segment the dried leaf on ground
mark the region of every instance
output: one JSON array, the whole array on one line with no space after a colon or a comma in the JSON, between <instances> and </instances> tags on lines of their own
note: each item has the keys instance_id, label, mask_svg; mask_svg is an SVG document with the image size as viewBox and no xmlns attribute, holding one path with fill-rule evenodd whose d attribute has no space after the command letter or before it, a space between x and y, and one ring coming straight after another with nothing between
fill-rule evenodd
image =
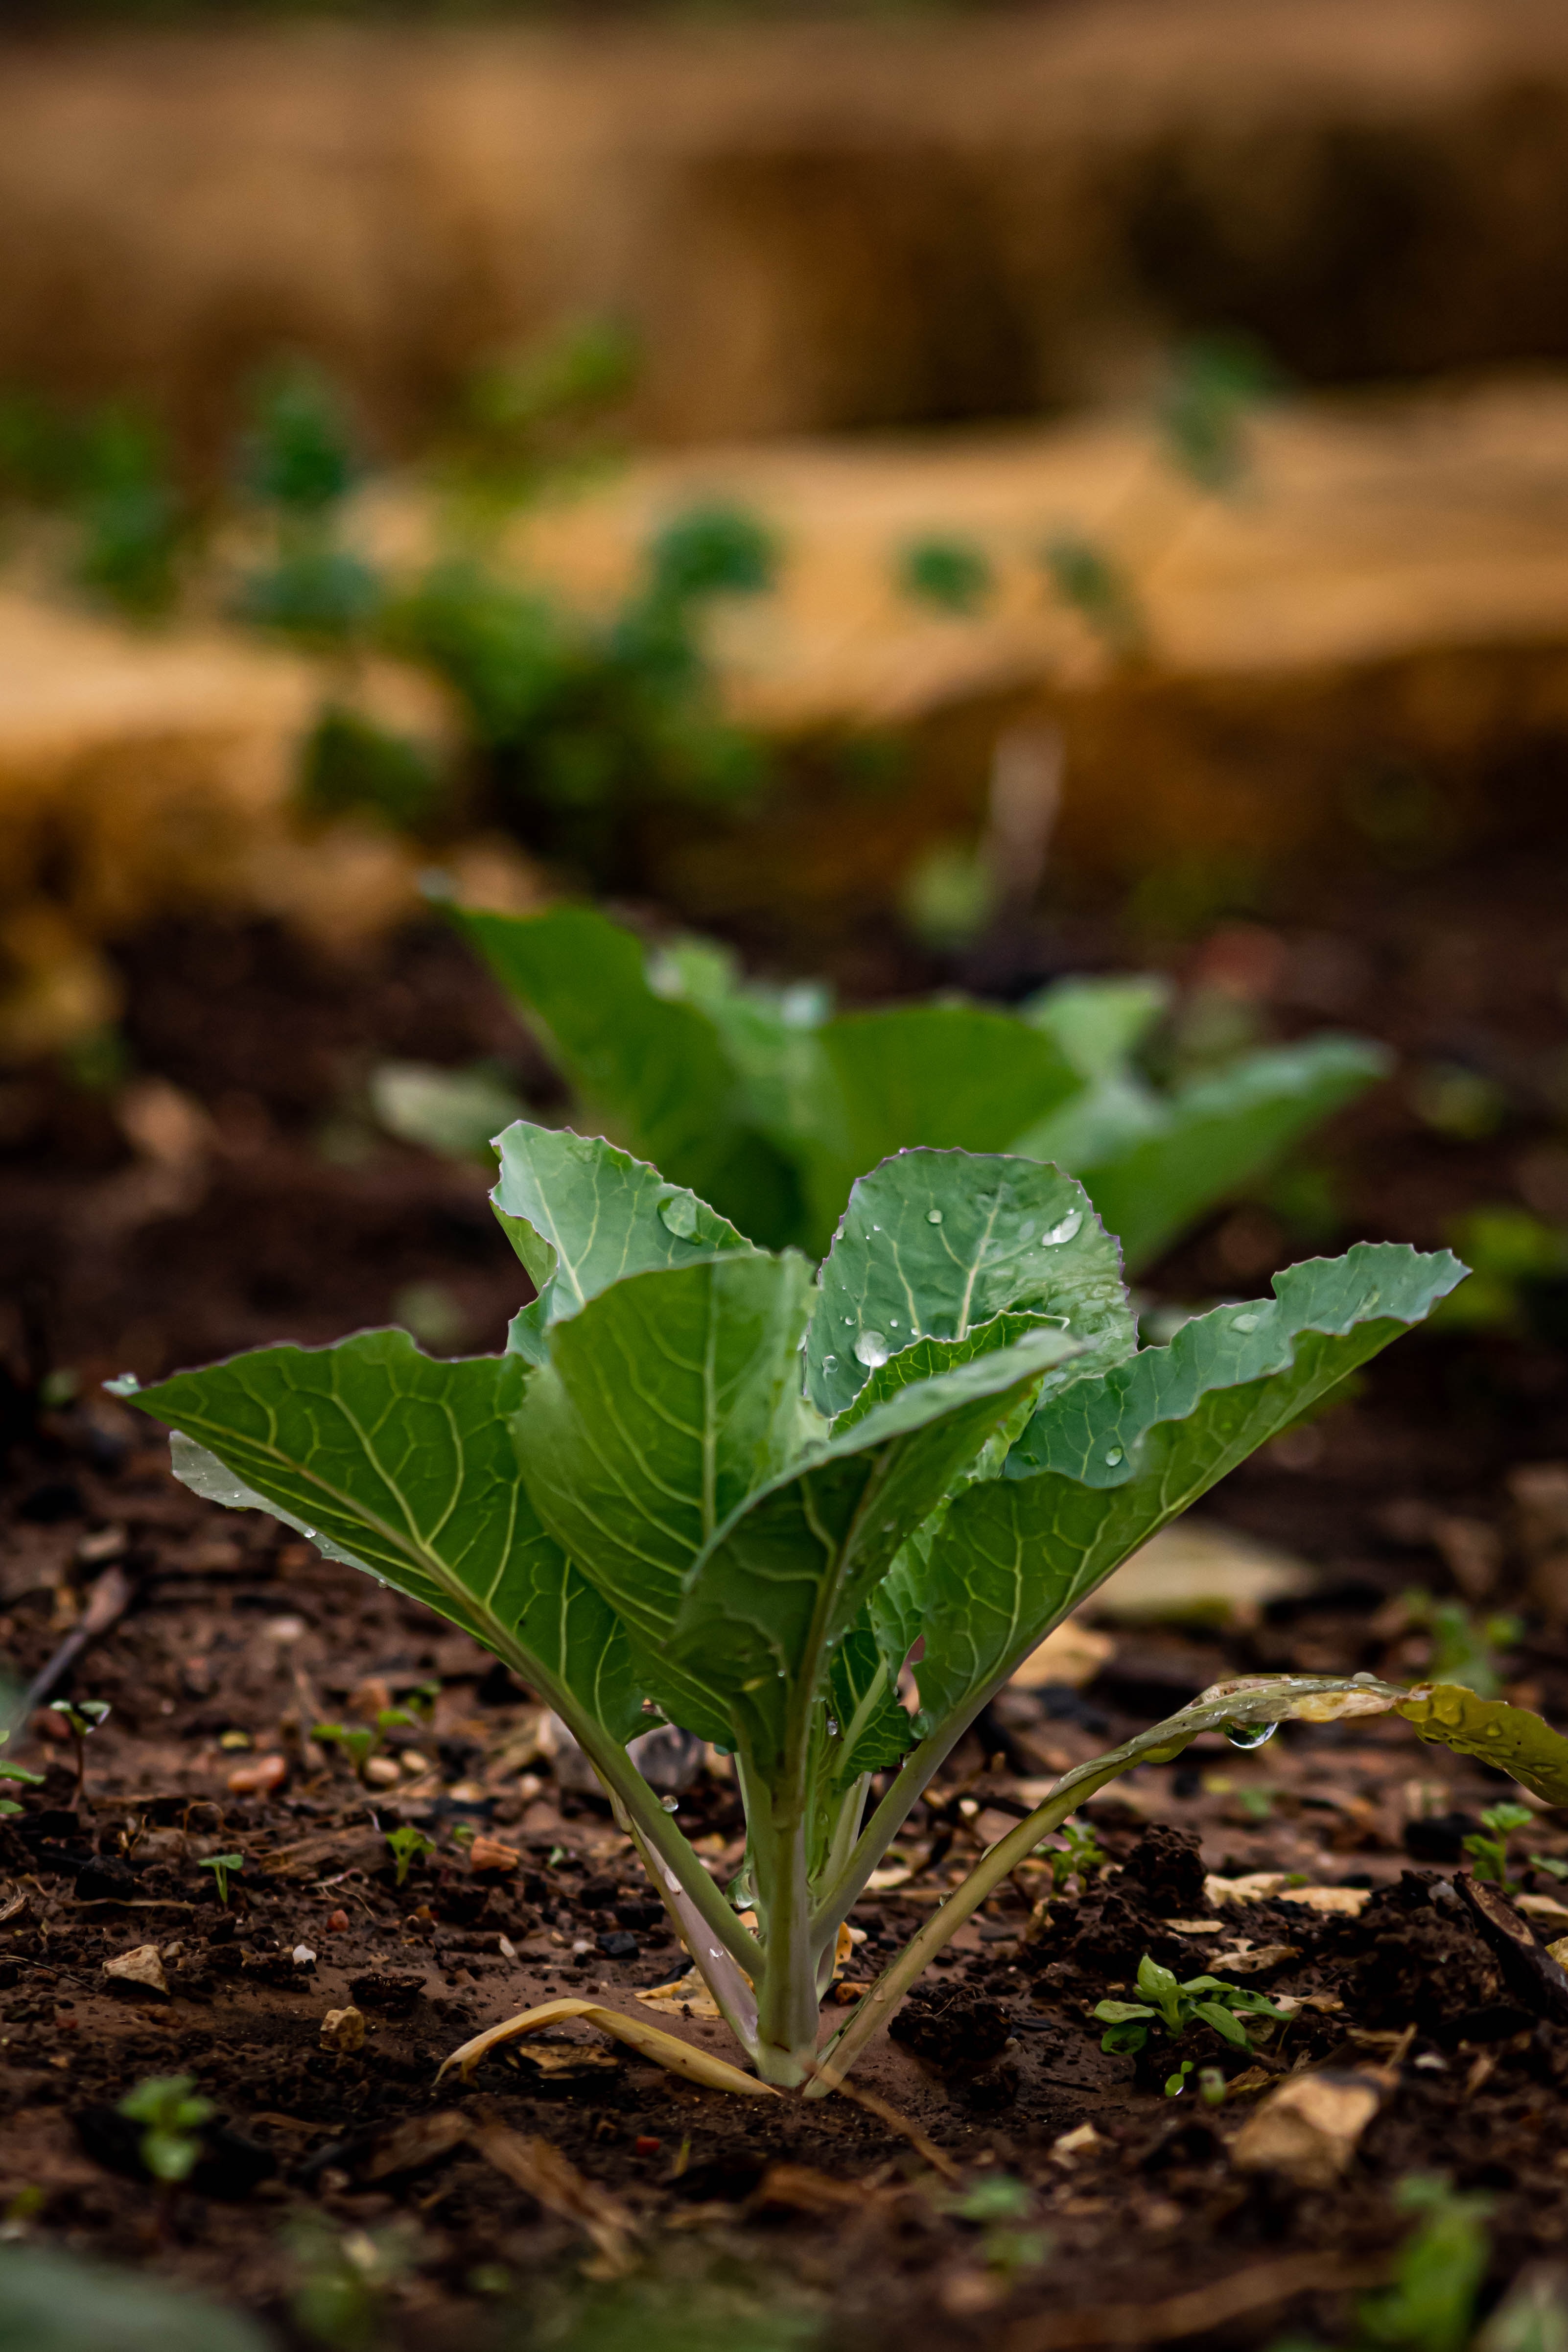
<instances>
[{"instance_id":1,"label":"dried leaf on ground","mask_svg":"<svg viewBox=\"0 0 1568 2352\"><path fill-rule=\"evenodd\" d=\"M1072 1617L1052 1630L1009 1677L1014 1686L1027 1690L1048 1685L1080 1688L1091 1682L1114 1654L1114 1638L1097 1632Z\"/></svg>"},{"instance_id":2,"label":"dried leaf on ground","mask_svg":"<svg viewBox=\"0 0 1568 2352\"><path fill-rule=\"evenodd\" d=\"M105 1961L102 1966L105 1976L131 1989L167 1998L169 1988L159 1949L155 1945L144 1945Z\"/></svg>"},{"instance_id":3,"label":"dried leaf on ground","mask_svg":"<svg viewBox=\"0 0 1568 2352\"><path fill-rule=\"evenodd\" d=\"M576 2017L622 2041L653 2061L699 2085L754 2096L778 2096L773 2087L744 2073L737 2067L647 2023L601 2004L563 1996L493 2025L450 2053L437 2072L437 2082L455 2064L465 2075L491 2050L514 2038Z\"/></svg>"},{"instance_id":4,"label":"dried leaf on ground","mask_svg":"<svg viewBox=\"0 0 1568 2352\"><path fill-rule=\"evenodd\" d=\"M591 2238L609 2268L619 2272L631 2266L635 2223L629 2210L610 2192L580 2173L560 2151L542 2137L521 2136L497 2117L483 2116L469 2128L474 2146L486 2161L549 2211L581 2229Z\"/></svg>"},{"instance_id":5,"label":"dried leaf on ground","mask_svg":"<svg viewBox=\"0 0 1568 2352\"><path fill-rule=\"evenodd\" d=\"M1126 1624L1194 1621L1227 1627L1255 1624L1267 1606L1280 1601L1302 1598L1315 1588L1318 1574L1311 1565L1217 1524L1191 1518L1157 1533L1102 1586L1090 1605L1094 1616Z\"/></svg>"},{"instance_id":6,"label":"dried leaf on ground","mask_svg":"<svg viewBox=\"0 0 1568 2352\"><path fill-rule=\"evenodd\" d=\"M1241 2172L1279 2171L1301 2189L1332 2188L1347 2169L1361 2137L1381 2105L1380 2087L1365 2075L1310 2073L1287 2079L1248 2117L1231 2147L1231 2162Z\"/></svg>"},{"instance_id":7,"label":"dried leaf on ground","mask_svg":"<svg viewBox=\"0 0 1568 2352\"><path fill-rule=\"evenodd\" d=\"M636 1991L634 1997L639 2002L669 2014L690 2016L710 2021L719 2021L722 2014L698 1971L693 1967L684 1976L666 1984Z\"/></svg>"}]
</instances>

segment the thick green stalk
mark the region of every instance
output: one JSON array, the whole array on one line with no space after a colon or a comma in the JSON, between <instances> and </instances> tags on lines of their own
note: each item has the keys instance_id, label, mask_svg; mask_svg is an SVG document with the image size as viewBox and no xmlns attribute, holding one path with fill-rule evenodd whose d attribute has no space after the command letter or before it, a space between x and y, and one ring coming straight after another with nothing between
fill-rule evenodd
<instances>
[{"instance_id":1,"label":"thick green stalk","mask_svg":"<svg viewBox=\"0 0 1568 2352\"><path fill-rule=\"evenodd\" d=\"M804 1810L796 1804L781 1814L774 1792L754 1784L758 1808L750 1822L757 1893L764 1936L764 1957L758 1993L756 2063L762 2079L788 2088L805 2080L804 2060L814 2059L820 2018L810 1927Z\"/></svg>"}]
</instances>

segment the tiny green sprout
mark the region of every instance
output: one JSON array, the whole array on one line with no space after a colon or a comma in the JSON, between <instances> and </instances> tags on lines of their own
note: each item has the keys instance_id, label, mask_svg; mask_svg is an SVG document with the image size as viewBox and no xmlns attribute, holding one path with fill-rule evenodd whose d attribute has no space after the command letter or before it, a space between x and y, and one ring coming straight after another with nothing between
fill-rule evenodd
<instances>
[{"instance_id":1,"label":"tiny green sprout","mask_svg":"<svg viewBox=\"0 0 1568 2352\"><path fill-rule=\"evenodd\" d=\"M1034 2197L1025 2183L1006 2173L989 2173L965 2190L945 2200L946 2209L959 2220L982 2226L980 2251L988 2268L1006 2274L1038 2266L1050 2257L1050 2239L1026 2226L1034 2209Z\"/></svg>"},{"instance_id":2,"label":"tiny green sprout","mask_svg":"<svg viewBox=\"0 0 1568 2352\"><path fill-rule=\"evenodd\" d=\"M1145 1953L1139 1965L1136 1984L1142 2001L1101 2000L1092 2014L1107 2027L1100 2046L1108 2053L1132 2054L1144 2049L1150 2031L1158 2027L1176 2040L1196 2022L1207 2023L1236 2048L1249 2051L1253 2041L1264 2039L1283 2015L1260 1994L1232 1986L1207 1974L1182 1982ZM1186 2062L1166 2083L1166 2096L1180 2095L1191 2062Z\"/></svg>"},{"instance_id":3,"label":"tiny green sprout","mask_svg":"<svg viewBox=\"0 0 1568 2352\"><path fill-rule=\"evenodd\" d=\"M1568 1880L1568 1862L1532 1852L1526 1857L1531 1866L1560 1881Z\"/></svg>"},{"instance_id":4,"label":"tiny green sprout","mask_svg":"<svg viewBox=\"0 0 1568 2352\"><path fill-rule=\"evenodd\" d=\"M1040 560L1051 584L1059 598L1080 616L1114 659L1128 660L1144 651L1146 625L1134 589L1114 557L1093 541L1071 532L1055 536L1041 551Z\"/></svg>"},{"instance_id":5,"label":"tiny green sprout","mask_svg":"<svg viewBox=\"0 0 1568 2352\"><path fill-rule=\"evenodd\" d=\"M995 585L992 565L982 546L957 535L930 535L910 542L902 551L897 569L897 583L904 596L954 614L971 614L989 599Z\"/></svg>"},{"instance_id":6,"label":"tiny green sprout","mask_svg":"<svg viewBox=\"0 0 1568 2352\"><path fill-rule=\"evenodd\" d=\"M434 1851L434 1842L415 1827L405 1824L384 1834L395 1865L395 1884L399 1888L404 1885L413 1864Z\"/></svg>"},{"instance_id":7,"label":"tiny green sprout","mask_svg":"<svg viewBox=\"0 0 1568 2352\"><path fill-rule=\"evenodd\" d=\"M1224 2105L1228 2093L1228 2084L1222 2070L1216 2065L1199 2069L1198 2079L1199 2095L1204 2105L1210 2107L1218 2107Z\"/></svg>"},{"instance_id":8,"label":"tiny green sprout","mask_svg":"<svg viewBox=\"0 0 1568 2352\"><path fill-rule=\"evenodd\" d=\"M144 2126L139 2151L144 2167L155 2179L172 2188L187 2179L202 2155L199 2129L215 2112L211 2101L193 2094L194 2077L152 2078L136 2086L120 2101L117 2112L129 2120Z\"/></svg>"},{"instance_id":9,"label":"tiny green sprout","mask_svg":"<svg viewBox=\"0 0 1568 2352\"><path fill-rule=\"evenodd\" d=\"M0 1759L0 1781L8 1781L37 1786L42 1784L43 1776L8 1760ZM20 1814L23 1810L21 1805L10 1798L0 1798L0 1818ZM0 1745L9 1738L9 1732L0 1732Z\"/></svg>"},{"instance_id":10,"label":"tiny green sprout","mask_svg":"<svg viewBox=\"0 0 1568 2352\"><path fill-rule=\"evenodd\" d=\"M1059 1894L1068 1880L1076 1874L1082 1887L1086 1887L1091 1875L1102 1870L1111 1859L1108 1853L1100 1846L1092 1829L1071 1819L1062 1824L1061 1834L1065 1843L1060 1848L1043 1850L1051 1873L1051 1895Z\"/></svg>"},{"instance_id":11,"label":"tiny green sprout","mask_svg":"<svg viewBox=\"0 0 1568 2352\"><path fill-rule=\"evenodd\" d=\"M338 1748L346 1758L360 1779L363 1780L366 1767L382 1742L383 1729L379 1720L375 1727L361 1727L321 1722L312 1726L311 1738L320 1745Z\"/></svg>"},{"instance_id":12,"label":"tiny green sprout","mask_svg":"<svg viewBox=\"0 0 1568 2352\"><path fill-rule=\"evenodd\" d=\"M1486 2222L1492 2202L1484 2193L1458 2192L1442 2177L1411 2176L1400 2182L1396 2201L1406 2210L1423 2217L1400 2251L1393 2284L1382 2294L1363 2302L1358 2315L1364 2337L1372 2345L1406 2347L1406 2352L1462 2352L1470 2340L1476 2301L1488 2267L1490 2246Z\"/></svg>"},{"instance_id":13,"label":"tiny green sprout","mask_svg":"<svg viewBox=\"0 0 1568 2352\"><path fill-rule=\"evenodd\" d=\"M1237 1801L1239 1811L1249 1822L1262 1823L1270 1819L1274 1809L1275 1792L1270 1789L1254 1786L1243 1789L1238 1792Z\"/></svg>"},{"instance_id":14,"label":"tiny green sprout","mask_svg":"<svg viewBox=\"0 0 1568 2352\"><path fill-rule=\"evenodd\" d=\"M70 1701L61 1699L51 1703L50 1711L62 1717L69 1727L75 1747L77 1764L76 1801L79 1804L85 1793L86 1741L90 1735L100 1727L111 1711L108 1703L95 1700Z\"/></svg>"},{"instance_id":15,"label":"tiny green sprout","mask_svg":"<svg viewBox=\"0 0 1568 2352\"><path fill-rule=\"evenodd\" d=\"M228 1901L230 1878L243 1871L246 1857L237 1852L207 1857L199 1862L197 1867L213 1873L220 1904L225 1906Z\"/></svg>"},{"instance_id":16,"label":"tiny green sprout","mask_svg":"<svg viewBox=\"0 0 1568 2352\"><path fill-rule=\"evenodd\" d=\"M298 2283L290 2303L291 2316L301 2336L332 2352L366 2352L378 2337L383 2298L411 2270L418 2240L407 2226L395 2223L380 2231L340 2230L323 2215L308 2210L293 2219L287 2227L287 2242L297 2267Z\"/></svg>"},{"instance_id":17,"label":"tiny green sprout","mask_svg":"<svg viewBox=\"0 0 1568 2352\"><path fill-rule=\"evenodd\" d=\"M1508 1843L1512 1833L1530 1825L1535 1817L1528 1807L1505 1800L1487 1809L1481 1813L1482 1831L1463 1839L1464 1851L1470 1856L1474 1877L1506 1888L1513 1883L1508 1875Z\"/></svg>"}]
</instances>

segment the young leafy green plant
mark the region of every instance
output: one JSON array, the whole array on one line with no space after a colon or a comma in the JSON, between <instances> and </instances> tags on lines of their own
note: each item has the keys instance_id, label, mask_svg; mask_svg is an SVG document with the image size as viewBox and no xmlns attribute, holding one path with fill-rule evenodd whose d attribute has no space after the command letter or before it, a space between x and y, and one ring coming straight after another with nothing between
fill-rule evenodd
<instances>
[{"instance_id":1,"label":"young leafy green plant","mask_svg":"<svg viewBox=\"0 0 1568 2352\"><path fill-rule=\"evenodd\" d=\"M1070 1821L1063 1822L1061 1832L1063 1842L1061 1848L1046 1850L1045 1858L1051 1869L1052 1895L1061 1893L1067 1882L1076 1874L1082 1888L1087 1887L1091 1876L1107 1864L1112 1857L1100 1846L1091 1826Z\"/></svg>"},{"instance_id":2,"label":"young leafy green plant","mask_svg":"<svg viewBox=\"0 0 1568 2352\"><path fill-rule=\"evenodd\" d=\"M1529 1808L1513 1801L1505 1801L1488 1807L1481 1814L1482 1831L1463 1839L1463 1850L1470 1857L1474 1877L1507 1888L1512 1884L1508 1874L1508 1844L1512 1832L1531 1825L1535 1817Z\"/></svg>"},{"instance_id":3,"label":"young leafy green plant","mask_svg":"<svg viewBox=\"0 0 1568 2352\"><path fill-rule=\"evenodd\" d=\"M1137 1969L1136 1989L1143 1999L1134 2002L1108 1999L1099 2001L1092 2014L1108 2027L1100 2045L1106 2053L1134 2053L1145 2048L1151 2030L1163 2030L1172 2040L1179 2039L1193 2023L1207 2023L1234 2046L1247 2051L1254 2039L1265 2039L1283 2015L1263 1995L1228 1984L1208 1974L1178 1983L1173 1972L1145 1955ZM1185 2062L1165 2084L1167 2096L1179 2095L1192 2062Z\"/></svg>"},{"instance_id":4,"label":"young leafy green plant","mask_svg":"<svg viewBox=\"0 0 1568 2352\"><path fill-rule=\"evenodd\" d=\"M1386 1072L1387 1055L1370 1042L1333 1034L1247 1054L1164 1093L1142 1075L1137 1055L1166 1006L1165 983L1150 977L1059 981L1015 1011L952 998L836 1016L825 988L773 989L743 981L727 949L691 938L652 958L635 934L590 908L563 906L534 918L460 909L460 926L533 1024L580 1100L581 1117L697 1192L754 1242L825 1251L856 1177L887 1154L915 1145L1017 1154L1071 1170L1135 1270L1277 1161L1299 1138Z\"/></svg>"},{"instance_id":5,"label":"young leafy green plant","mask_svg":"<svg viewBox=\"0 0 1568 2352\"><path fill-rule=\"evenodd\" d=\"M411 1824L404 1824L385 1833L386 1843L394 1864L396 1886L402 1887L407 1881L412 1866L435 1850L434 1841Z\"/></svg>"},{"instance_id":6,"label":"young leafy green plant","mask_svg":"<svg viewBox=\"0 0 1568 2352\"><path fill-rule=\"evenodd\" d=\"M119 2114L144 2126L138 2147L143 2165L155 2179L172 2188L186 2179L203 2154L199 2130L216 2112L211 2101L194 2095L194 2077L183 2076L150 2079L136 2086L119 2102Z\"/></svg>"},{"instance_id":7,"label":"young leafy green plant","mask_svg":"<svg viewBox=\"0 0 1568 2352\"><path fill-rule=\"evenodd\" d=\"M8 1782L36 1786L42 1785L45 1777L7 1759L0 1759L0 1783ZM0 1818L20 1814L24 1809L18 1802L9 1797L0 1797ZM0 1731L0 1745L4 1745L10 1736L8 1731Z\"/></svg>"},{"instance_id":8,"label":"young leafy green plant","mask_svg":"<svg viewBox=\"0 0 1568 2352\"><path fill-rule=\"evenodd\" d=\"M85 1791L86 1741L101 1726L112 1711L107 1702L89 1700L75 1701L57 1700L51 1703L50 1712L59 1715L68 1727L75 1748L77 1769L76 1801L80 1804Z\"/></svg>"},{"instance_id":9,"label":"young leafy green plant","mask_svg":"<svg viewBox=\"0 0 1568 2352\"><path fill-rule=\"evenodd\" d=\"M1464 1743L1536 1787L1568 1785L1568 1745L1527 1714L1462 1692L1415 1693L1336 1676L1226 1685L1154 1731L1065 1776L1045 1802L991 1849L819 2052L819 2002L831 1979L839 1928L969 1723L1042 1637L1148 1537L1414 1321L1463 1275L1454 1258L1374 1244L1276 1276L1273 1297L1192 1318L1167 1346L1140 1349L1115 1249L1074 1180L1031 1160L946 1150L903 1151L859 1180L820 1275L800 1255L758 1251L702 1200L604 1142L518 1122L503 1136L496 1210L537 1287L498 1358L433 1360L399 1330L361 1333L323 1349L273 1346L148 1388L114 1384L172 1426L174 1467L202 1495L276 1513L328 1552L427 1602L494 1651L562 1717L611 1796L722 2011L766 2082L823 2090L991 1888L1108 1779L1214 1725L1401 1708L1430 1737ZM626 1753L653 1712L731 1752L748 1824L748 1858L730 1895L720 1889ZM899 1675L922 1637L917 1713L900 1704Z\"/></svg>"},{"instance_id":10,"label":"young leafy green plant","mask_svg":"<svg viewBox=\"0 0 1568 2352\"><path fill-rule=\"evenodd\" d=\"M230 1878L243 1872L246 1857L238 1852L207 1857L198 1863L196 1867L212 1872L220 1905L227 1906Z\"/></svg>"},{"instance_id":11,"label":"young leafy green plant","mask_svg":"<svg viewBox=\"0 0 1568 2352\"><path fill-rule=\"evenodd\" d=\"M366 1766L381 1746L384 1736L384 1727L379 1720L375 1727L355 1727L322 1722L312 1725L310 1737L319 1745L337 1748L349 1762L359 1779L364 1780Z\"/></svg>"}]
</instances>

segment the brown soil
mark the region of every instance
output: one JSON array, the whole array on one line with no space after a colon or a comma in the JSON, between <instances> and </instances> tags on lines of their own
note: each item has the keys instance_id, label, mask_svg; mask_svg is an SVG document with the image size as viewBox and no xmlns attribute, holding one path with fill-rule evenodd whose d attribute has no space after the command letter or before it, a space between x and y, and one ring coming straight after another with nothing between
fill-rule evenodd
<instances>
[{"instance_id":1,"label":"brown soil","mask_svg":"<svg viewBox=\"0 0 1568 2352\"><path fill-rule=\"evenodd\" d=\"M439 2061L477 2027L556 1993L594 1989L616 2007L681 1965L603 1805L555 1781L530 1698L470 1643L261 1517L225 1515L172 1484L161 1439L89 1383L128 1364L144 1375L271 1337L319 1339L385 1316L410 1282L443 1282L467 1318L465 1348L494 1346L522 1285L471 1175L375 1139L355 1107L377 1055L503 1059L540 1106L549 1079L455 943L413 935L374 971L309 965L273 936L189 931L124 951L135 1056L206 1112L201 1149L160 1163L134 1155L105 1101L39 1077L9 1085L3 1227L13 1296L10 1475L0 1529L0 1641L22 1679L45 1664L110 1567L130 1578L132 1606L61 1687L110 1703L78 1802L69 1750L34 1728L22 1755L49 1777L0 1836L0 1880L24 1899L0 1929L0 2195L43 2237L152 2268L245 2304L293 2344L298 2216L408 2233L382 2326L411 2351L549 2337L548 2284L606 2266L604 2249L517 2185L514 2134L542 2138L621 2202L688 2329L740 2279L758 2281L767 2327L821 2324L843 2343L1270 2342L1289 2324L1343 2340L1354 2296L1406 2228L1391 2200L1411 2170L1444 2170L1496 2198L1490 2292L1568 2236L1568 2039L1451 1887L1462 1838L1504 1784L1378 1725L1284 1734L1255 1758L1207 1741L1093 1811L1116 1871L1030 1924L1040 1880L1004 1892L931 1969L862 2078L892 2108L736 2100L685 2085L575 2024L435 2086ZM1323 1566L1323 1588L1247 1632L1129 1634L1090 1689L1006 1696L910 1826L907 1882L861 1905L852 1984L922 1921L950 1873L1018 1810L1017 1780L1061 1769L1234 1668L1419 1668L1425 1652L1397 1597L1414 1582L1522 1610L1527 1628L1504 1665L1516 1696L1568 1717L1568 1646L1528 1582L1534 1553L1508 1485L1520 1464L1568 1460L1560 1300L1539 1285L1517 1335L1415 1337L1374 1366L1355 1400L1232 1478L1217 1510ZM1550 1191L1568 940L1561 874L1544 864L1411 880L1381 876L1266 925L1230 926L1176 959L1194 990L1292 1030L1330 1019L1390 1038L1413 1071L1362 1111L1333 1145L1348 1230L1433 1241L1467 1205ZM1259 2081L1215 2109L1163 2094L1171 2045L1108 2057L1088 2011L1150 1955L1190 1976L1246 1944L1250 1985L1303 2005L1253 2054L1194 2032L1178 2053ZM1299 2063L1375 2074L1380 2107L1338 2187L1305 2189L1233 2162L1237 2133L1272 2078ZM218 2107L201 2167L172 2198L148 2181L116 2103L139 2080L186 2071ZM1226 1213L1160 1273L1167 1297L1245 1293L1302 1246L1264 1202ZM354 1719L438 1681L434 1722L391 1736L424 1760L369 1790L303 1739L314 1720ZM1422 1122L1422 1071L1462 1065L1495 1089L1494 1131L1460 1142ZM1215 1914L1203 1870L1373 1890L1358 1917L1276 1898ZM1033 2200L1017 2227L962 2218L914 2134L974 2182L1005 2171ZM680 1796L680 1822L722 1868L739 1856L734 1789L713 1772ZM1126 943L1085 919L1014 961L1126 960ZM103 1961L150 1941L162 1951L168 1997L111 1986ZM39 1370L74 1363L89 1380L76 1403L29 1412L27 1351ZM321 2048L322 2015L354 1999L370 2028L358 2053ZM406 1820L435 1847L397 1887L382 1834ZM926 977L864 948L845 978L871 992ZM237 1850L246 1867L225 1908L199 1861ZM476 1874L462 1830L500 1839L517 1862ZM1568 1857L1568 1832L1547 1813L1521 1845ZM266 1796L232 1784L267 1755L286 1775ZM657 2019L718 2050L721 2027Z\"/></svg>"}]
</instances>

